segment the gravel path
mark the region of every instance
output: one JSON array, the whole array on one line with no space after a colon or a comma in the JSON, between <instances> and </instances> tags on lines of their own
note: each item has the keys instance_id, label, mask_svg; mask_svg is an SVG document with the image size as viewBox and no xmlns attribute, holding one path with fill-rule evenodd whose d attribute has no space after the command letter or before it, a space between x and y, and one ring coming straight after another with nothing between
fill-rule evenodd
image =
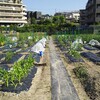
<instances>
[{"instance_id":1,"label":"gravel path","mask_svg":"<svg viewBox=\"0 0 100 100\"><path fill-rule=\"evenodd\" d=\"M51 81L52 89L51 87L52 96L52 100L79 100L79 98L74 87L72 82L68 74L68 72L67 72L65 67L60 57L59 52L57 52L55 46L54 46L52 38L51 37L49 43L50 51L50 55L51 71Z\"/></svg>"}]
</instances>

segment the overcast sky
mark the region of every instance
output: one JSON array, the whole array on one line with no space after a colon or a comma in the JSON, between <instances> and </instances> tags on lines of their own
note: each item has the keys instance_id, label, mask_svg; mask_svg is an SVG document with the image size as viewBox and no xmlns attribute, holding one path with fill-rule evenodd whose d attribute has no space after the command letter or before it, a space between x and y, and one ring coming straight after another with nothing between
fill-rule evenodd
<instances>
[{"instance_id":1,"label":"overcast sky","mask_svg":"<svg viewBox=\"0 0 100 100\"><path fill-rule=\"evenodd\" d=\"M23 4L26 5L27 10L30 11L40 11L44 14L51 14L52 15L56 12L60 12L75 11L80 9L84 9L88 0L23 0Z\"/></svg>"}]
</instances>

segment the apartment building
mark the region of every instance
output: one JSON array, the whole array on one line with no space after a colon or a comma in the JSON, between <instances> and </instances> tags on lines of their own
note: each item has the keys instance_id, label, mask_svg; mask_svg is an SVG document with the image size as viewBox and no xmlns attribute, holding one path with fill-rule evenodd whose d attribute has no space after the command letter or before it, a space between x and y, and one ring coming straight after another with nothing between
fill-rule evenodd
<instances>
[{"instance_id":1,"label":"apartment building","mask_svg":"<svg viewBox=\"0 0 100 100\"><path fill-rule=\"evenodd\" d=\"M42 12L38 11L35 11L33 15L35 17L33 18L40 19L42 18Z\"/></svg>"},{"instance_id":2,"label":"apartment building","mask_svg":"<svg viewBox=\"0 0 100 100\"><path fill-rule=\"evenodd\" d=\"M87 23L88 25L93 24L100 23L100 0L88 0L87 4L86 4L87 18Z\"/></svg>"},{"instance_id":3,"label":"apartment building","mask_svg":"<svg viewBox=\"0 0 100 100\"><path fill-rule=\"evenodd\" d=\"M34 17L36 21L37 22L41 20L39 19L44 18L42 16L42 12L38 11L27 11L27 22L30 24L32 24L33 20Z\"/></svg>"},{"instance_id":4,"label":"apartment building","mask_svg":"<svg viewBox=\"0 0 100 100\"><path fill-rule=\"evenodd\" d=\"M80 15L79 11L73 11L75 12L71 12L66 15L66 19L68 19L72 21L77 22L79 21Z\"/></svg>"},{"instance_id":5,"label":"apartment building","mask_svg":"<svg viewBox=\"0 0 100 100\"><path fill-rule=\"evenodd\" d=\"M8 24L6 25L13 24L22 24L27 23L27 19L26 14L27 16L26 9L25 5L22 4L22 0L0 0L0 23L1 25L5 25Z\"/></svg>"},{"instance_id":6,"label":"apartment building","mask_svg":"<svg viewBox=\"0 0 100 100\"><path fill-rule=\"evenodd\" d=\"M81 9L80 12L80 18L79 19L80 25L86 25L86 18L87 16L86 9Z\"/></svg>"}]
</instances>

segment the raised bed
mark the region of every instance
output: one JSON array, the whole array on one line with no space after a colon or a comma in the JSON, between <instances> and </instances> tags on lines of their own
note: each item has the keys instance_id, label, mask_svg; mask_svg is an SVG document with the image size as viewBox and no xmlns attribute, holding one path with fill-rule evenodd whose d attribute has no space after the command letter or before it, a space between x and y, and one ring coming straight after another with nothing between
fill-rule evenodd
<instances>
[{"instance_id":1,"label":"raised bed","mask_svg":"<svg viewBox=\"0 0 100 100\"><path fill-rule=\"evenodd\" d=\"M18 62L13 65L15 66L12 66L12 69L5 69L4 67L8 68L8 67L4 65L3 67L2 65L2 69L5 70L6 70L6 72L4 71L2 72L2 70L0 70L2 73L1 73L2 77L0 77L1 80L3 76L3 80L1 81L5 82L1 85L0 90L0 91L7 92L14 92L18 93L22 91L26 91L30 88L32 80L35 75L37 71L37 69L34 65L33 62L34 64L34 59L33 59L29 57L28 58ZM7 83L8 81L8 85ZM4 79L5 78L7 79Z\"/></svg>"},{"instance_id":2,"label":"raised bed","mask_svg":"<svg viewBox=\"0 0 100 100\"><path fill-rule=\"evenodd\" d=\"M11 92L20 93L22 91L28 91L31 86L32 79L34 78L37 71L37 67L32 67L31 71L30 72L27 77L25 77L22 81L21 79L21 84L19 84L16 88L13 86L5 87L5 85L3 85L1 91L6 92Z\"/></svg>"},{"instance_id":3,"label":"raised bed","mask_svg":"<svg viewBox=\"0 0 100 100\"><path fill-rule=\"evenodd\" d=\"M94 62L100 62L100 57L95 54L91 52L82 52L81 55L85 57Z\"/></svg>"},{"instance_id":4,"label":"raised bed","mask_svg":"<svg viewBox=\"0 0 100 100\"><path fill-rule=\"evenodd\" d=\"M59 47L61 51L66 51L67 49L65 47L61 46Z\"/></svg>"},{"instance_id":5,"label":"raised bed","mask_svg":"<svg viewBox=\"0 0 100 100\"><path fill-rule=\"evenodd\" d=\"M70 55L67 53L64 55L69 58L68 59L71 61L69 62L83 62L85 61L81 58L76 58L71 55Z\"/></svg>"},{"instance_id":6,"label":"raised bed","mask_svg":"<svg viewBox=\"0 0 100 100\"><path fill-rule=\"evenodd\" d=\"M14 62L18 61L18 59L23 55L21 54L17 54L13 56L10 61L3 60L5 61L1 62L1 64L14 64Z\"/></svg>"},{"instance_id":7,"label":"raised bed","mask_svg":"<svg viewBox=\"0 0 100 100\"><path fill-rule=\"evenodd\" d=\"M98 48L100 51L100 46L96 45L94 47Z\"/></svg>"},{"instance_id":8,"label":"raised bed","mask_svg":"<svg viewBox=\"0 0 100 100\"><path fill-rule=\"evenodd\" d=\"M6 45L2 47L1 46L0 51L5 52L9 50L10 49L9 46Z\"/></svg>"},{"instance_id":9,"label":"raised bed","mask_svg":"<svg viewBox=\"0 0 100 100\"><path fill-rule=\"evenodd\" d=\"M100 57L100 52L99 52L97 53L95 54Z\"/></svg>"},{"instance_id":10,"label":"raised bed","mask_svg":"<svg viewBox=\"0 0 100 100\"><path fill-rule=\"evenodd\" d=\"M97 50L99 49L88 45L84 45L84 48L88 50Z\"/></svg>"},{"instance_id":11,"label":"raised bed","mask_svg":"<svg viewBox=\"0 0 100 100\"><path fill-rule=\"evenodd\" d=\"M7 55L5 54L0 54L0 60Z\"/></svg>"},{"instance_id":12,"label":"raised bed","mask_svg":"<svg viewBox=\"0 0 100 100\"><path fill-rule=\"evenodd\" d=\"M15 52L19 50L19 48L10 48L2 50L2 52L6 52L10 51Z\"/></svg>"},{"instance_id":13,"label":"raised bed","mask_svg":"<svg viewBox=\"0 0 100 100\"><path fill-rule=\"evenodd\" d=\"M2 65L0 63L0 68L1 68L8 71L9 69L10 71L10 67L7 65L6 64Z\"/></svg>"}]
</instances>

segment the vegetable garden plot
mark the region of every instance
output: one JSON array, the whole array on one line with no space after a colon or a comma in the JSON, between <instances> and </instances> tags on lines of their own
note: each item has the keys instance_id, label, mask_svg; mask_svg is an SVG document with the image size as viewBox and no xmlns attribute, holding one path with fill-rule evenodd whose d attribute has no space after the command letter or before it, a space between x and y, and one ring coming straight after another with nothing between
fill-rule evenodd
<instances>
[{"instance_id":1,"label":"vegetable garden plot","mask_svg":"<svg viewBox=\"0 0 100 100\"><path fill-rule=\"evenodd\" d=\"M30 56L26 59L24 59L18 62L14 63L14 64L11 69L7 70L6 70L2 68L0 68L0 83L1 81L0 86L1 86L0 89L1 91L14 92L19 92L23 90L28 90L30 88L32 79L37 71L37 67L36 69L33 64L34 63L34 59Z\"/></svg>"},{"instance_id":2,"label":"vegetable garden plot","mask_svg":"<svg viewBox=\"0 0 100 100\"><path fill-rule=\"evenodd\" d=\"M94 47L98 48L100 51L100 46L96 45Z\"/></svg>"},{"instance_id":3,"label":"vegetable garden plot","mask_svg":"<svg viewBox=\"0 0 100 100\"><path fill-rule=\"evenodd\" d=\"M84 48L88 50L97 50L99 49L88 45L84 45Z\"/></svg>"},{"instance_id":4,"label":"vegetable garden plot","mask_svg":"<svg viewBox=\"0 0 100 100\"><path fill-rule=\"evenodd\" d=\"M8 48L10 49L5 49L1 51L4 52L9 52L7 51L15 52L21 49L17 48Z\"/></svg>"},{"instance_id":5,"label":"vegetable garden plot","mask_svg":"<svg viewBox=\"0 0 100 100\"><path fill-rule=\"evenodd\" d=\"M8 45L8 44L4 46L0 47L1 48L0 51L1 51L0 53L4 53L5 55L5 56L0 65L1 66L0 69L0 90L2 91L4 91L9 92L7 91L15 92L19 92L24 90L28 90L30 88L32 80L35 75L36 71L37 73L37 69L34 65L34 60L35 58L33 56L34 54L30 52L30 49L33 47L35 39L34 38L34 42L32 39L32 43L29 44L31 45L26 46L25 47L25 43L27 45L27 38L26 36L26 40L25 40L21 38L20 40L23 40L23 45L22 42L20 47L19 45L19 48L12 43L11 42L11 46L12 44L11 49ZM1 59L3 56L4 55L0 55ZM21 49L20 53L19 50L19 49ZM21 58L22 57L21 61L19 58ZM21 36L24 37L24 35ZM29 40L28 42L30 42ZM16 52L17 51L19 52ZM24 54L25 53L27 54ZM12 67L9 67L10 66Z\"/></svg>"},{"instance_id":6,"label":"vegetable garden plot","mask_svg":"<svg viewBox=\"0 0 100 100\"><path fill-rule=\"evenodd\" d=\"M11 69L10 68L9 66L5 64L6 65L1 65L0 63L0 68L7 71Z\"/></svg>"},{"instance_id":7,"label":"vegetable garden plot","mask_svg":"<svg viewBox=\"0 0 100 100\"><path fill-rule=\"evenodd\" d=\"M81 55L96 63L96 62L100 62L100 57L95 54L91 52L82 52Z\"/></svg>"},{"instance_id":8,"label":"vegetable garden plot","mask_svg":"<svg viewBox=\"0 0 100 100\"><path fill-rule=\"evenodd\" d=\"M3 47L0 47L0 51L4 50L3 49Z\"/></svg>"},{"instance_id":9,"label":"vegetable garden plot","mask_svg":"<svg viewBox=\"0 0 100 100\"><path fill-rule=\"evenodd\" d=\"M30 51L30 50L34 45L33 43L33 45L24 50L21 51L24 52Z\"/></svg>"},{"instance_id":10,"label":"vegetable garden plot","mask_svg":"<svg viewBox=\"0 0 100 100\"><path fill-rule=\"evenodd\" d=\"M23 55L21 54L15 54L17 55L13 55L10 59L10 57L7 57L7 60L5 56L5 60L0 63L3 64L12 64L17 61L18 61L18 59Z\"/></svg>"},{"instance_id":11,"label":"vegetable garden plot","mask_svg":"<svg viewBox=\"0 0 100 100\"><path fill-rule=\"evenodd\" d=\"M60 50L65 51L68 49L62 46L59 46Z\"/></svg>"},{"instance_id":12,"label":"vegetable garden plot","mask_svg":"<svg viewBox=\"0 0 100 100\"><path fill-rule=\"evenodd\" d=\"M100 52L99 52L97 53L95 54L100 57Z\"/></svg>"},{"instance_id":13,"label":"vegetable garden plot","mask_svg":"<svg viewBox=\"0 0 100 100\"><path fill-rule=\"evenodd\" d=\"M68 59L71 61L69 62L83 62L85 61L81 58L76 58L71 55L70 55L67 53L64 55L69 58Z\"/></svg>"},{"instance_id":14,"label":"vegetable garden plot","mask_svg":"<svg viewBox=\"0 0 100 100\"><path fill-rule=\"evenodd\" d=\"M5 57L7 55L5 54L0 54L0 62L1 60L1 59Z\"/></svg>"},{"instance_id":15,"label":"vegetable garden plot","mask_svg":"<svg viewBox=\"0 0 100 100\"><path fill-rule=\"evenodd\" d=\"M2 46L4 47L0 47L0 51L3 51L10 48L6 46Z\"/></svg>"},{"instance_id":16,"label":"vegetable garden plot","mask_svg":"<svg viewBox=\"0 0 100 100\"><path fill-rule=\"evenodd\" d=\"M16 86L16 89L14 86L10 86L6 87L7 86L3 85L1 91L6 92L11 92L20 93L22 91L28 91L31 86L32 79L34 78L37 71L37 67L32 67L30 71L26 77L21 80L21 83Z\"/></svg>"}]
</instances>

